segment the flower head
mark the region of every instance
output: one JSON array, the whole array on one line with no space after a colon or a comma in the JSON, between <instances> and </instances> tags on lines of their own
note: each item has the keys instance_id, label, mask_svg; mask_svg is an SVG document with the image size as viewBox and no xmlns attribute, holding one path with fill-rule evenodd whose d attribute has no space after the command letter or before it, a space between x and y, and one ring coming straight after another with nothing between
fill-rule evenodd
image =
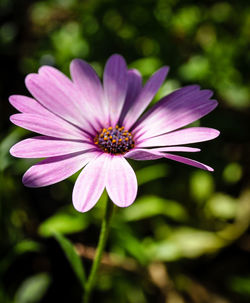
<instances>
[{"instance_id":1,"label":"flower head","mask_svg":"<svg viewBox=\"0 0 250 303\"><path fill-rule=\"evenodd\" d=\"M137 182L135 173L126 159L147 160L166 158L207 170L213 170L209 166L170 152L196 152L200 149L183 146L185 144L210 140L218 136L219 132L214 129L202 127L182 128L206 115L217 106L217 101L211 100L212 92L208 90L202 90L196 85L188 86L177 90L163 98L144 114L144 112L162 84L168 72L168 67L160 68L142 87L142 79L139 71L127 68L125 60L119 55L115 54L109 58L105 66L102 85L93 68L87 63L79 59L73 60L70 67L72 81L54 67L44 66L40 68L38 74L29 74L25 80L26 86L34 98L14 94L10 98L10 102L20 113L12 115L10 119L16 125L42 135L21 141L13 146L9 152L14 156L24 158L46 158L27 170L23 177L23 184L29 187L40 187L50 185L62 181L83 168L75 184L73 191L73 204L78 211L85 212L92 208L97 202L105 187L112 201L120 207L127 207L134 202L137 192Z\"/></svg>"}]
</instances>

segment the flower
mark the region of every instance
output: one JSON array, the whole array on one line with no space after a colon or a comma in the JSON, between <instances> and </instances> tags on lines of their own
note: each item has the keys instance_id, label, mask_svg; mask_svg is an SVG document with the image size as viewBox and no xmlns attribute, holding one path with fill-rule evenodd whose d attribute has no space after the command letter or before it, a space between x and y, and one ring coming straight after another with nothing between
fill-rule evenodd
<instances>
[{"instance_id":1,"label":"flower","mask_svg":"<svg viewBox=\"0 0 250 303\"><path fill-rule=\"evenodd\" d=\"M50 185L62 181L83 168L76 181L73 191L73 204L78 211L85 212L91 209L97 202L105 188L112 201L120 207L127 207L133 203L137 194L137 182L135 173L126 159L147 160L166 158L211 171L214 170L206 165L185 157L173 154L170 152L196 152L201 150L194 148L182 145L214 139L220 132L212 128L198 127L182 128L208 114L217 106L217 101L210 99L213 93L209 90L200 90L200 86L192 85L179 89L164 97L155 105L144 114L144 112L162 84L168 72L169 67L163 67L153 74L143 87L142 78L138 70L134 69L127 69L126 63L122 56L115 54L108 59L104 70L103 87L93 68L83 60L77 59L73 60L70 66L71 80L52 66L42 66L37 74L30 74L25 78L26 87L34 98L18 95L11 95L9 101L20 113L12 115L9 119L16 125L42 135L20 141L11 148L10 152L14 157L29 158L46 158L27 170L23 177L23 184L29 187L40 187Z\"/></svg>"}]
</instances>

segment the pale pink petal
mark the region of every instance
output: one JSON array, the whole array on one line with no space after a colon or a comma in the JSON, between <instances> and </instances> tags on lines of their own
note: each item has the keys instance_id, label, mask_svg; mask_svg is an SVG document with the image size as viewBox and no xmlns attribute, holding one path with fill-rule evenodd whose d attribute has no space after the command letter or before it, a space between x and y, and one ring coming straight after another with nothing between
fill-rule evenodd
<instances>
[{"instance_id":1,"label":"pale pink petal","mask_svg":"<svg viewBox=\"0 0 250 303\"><path fill-rule=\"evenodd\" d=\"M149 150L145 149L134 149L125 154L124 157L135 160L141 161L154 160L159 159L164 157L164 154L158 151Z\"/></svg>"},{"instance_id":2,"label":"pale pink petal","mask_svg":"<svg viewBox=\"0 0 250 303\"><path fill-rule=\"evenodd\" d=\"M135 160L145 160L143 161L149 160L153 160L158 159L164 157L163 151L164 152L198 152L201 150L197 148L196 148L181 146L173 146L169 147L164 147L151 149L137 148L128 152L124 155L127 159L128 158Z\"/></svg>"},{"instance_id":3,"label":"pale pink petal","mask_svg":"<svg viewBox=\"0 0 250 303\"><path fill-rule=\"evenodd\" d=\"M149 149L151 152L151 150L155 152L200 152L200 150L201 149L197 148L182 146L172 146L168 147L161 147L157 148Z\"/></svg>"},{"instance_id":4,"label":"pale pink petal","mask_svg":"<svg viewBox=\"0 0 250 303\"><path fill-rule=\"evenodd\" d=\"M119 118L125 101L127 91L128 79L127 72L127 68L125 60L119 55L115 54L110 57L107 62L104 70L103 81L105 95L108 103L108 108L110 123L113 126L118 123Z\"/></svg>"},{"instance_id":5,"label":"pale pink petal","mask_svg":"<svg viewBox=\"0 0 250 303\"><path fill-rule=\"evenodd\" d=\"M50 185L61 181L67 178L75 173L88 163L92 159L97 156L97 152L92 152L79 153L71 154L63 156L55 157L48 158L36 164L27 170L23 177L23 184L28 187L41 187Z\"/></svg>"},{"instance_id":6,"label":"pale pink petal","mask_svg":"<svg viewBox=\"0 0 250 303\"><path fill-rule=\"evenodd\" d=\"M109 160L108 155L104 153L99 156L91 161L83 170L78 177L73 190L73 204L76 210L80 212L85 212L89 210L96 204L100 197L104 189L105 185L108 161Z\"/></svg>"},{"instance_id":7,"label":"pale pink petal","mask_svg":"<svg viewBox=\"0 0 250 303\"><path fill-rule=\"evenodd\" d=\"M86 119L86 114L84 118L85 108L81 108L77 102L77 98L80 99L79 95L74 87L72 82L68 78L58 71L56 73L54 68L53 70L53 75L51 72L51 68L43 67L39 70L40 74L30 74L26 77L25 82L28 89L33 96L46 108L50 111L64 119L90 133L94 134L95 129L91 122Z\"/></svg>"},{"instance_id":8,"label":"pale pink petal","mask_svg":"<svg viewBox=\"0 0 250 303\"><path fill-rule=\"evenodd\" d=\"M169 70L169 68L167 67L163 67L156 72L155 72L152 76L147 82L134 102L131 106L127 113L127 114L124 120L124 125L126 129L130 129L131 127L147 107L152 100L155 95L162 84Z\"/></svg>"},{"instance_id":9,"label":"pale pink petal","mask_svg":"<svg viewBox=\"0 0 250 303\"><path fill-rule=\"evenodd\" d=\"M10 121L18 126L22 127L31 131L44 135L59 138L66 139L70 139L83 140L87 138L84 132L71 125L65 121L61 120L57 120L50 117L46 117L38 115L32 114L15 114L10 117Z\"/></svg>"},{"instance_id":10,"label":"pale pink petal","mask_svg":"<svg viewBox=\"0 0 250 303\"><path fill-rule=\"evenodd\" d=\"M123 125L123 120L128 111L132 105L134 103L142 88L142 79L141 75L139 71L135 69L131 69L127 71L128 78L128 82L127 93L124 105L122 111L119 121L119 125Z\"/></svg>"},{"instance_id":11,"label":"pale pink petal","mask_svg":"<svg viewBox=\"0 0 250 303\"><path fill-rule=\"evenodd\" d=\"M60 119L48 110L43 106L36 100L32 98L26 96L18 95L13 95L9 97L9 101L14 108L15 108L22 113L34 114L41 115L46 117L48 116L52 117L56 119Z\"/></svg>"},{"instance_id":12,"label":"pale pink petal","mask_svg":"<svg viewBox=\"0 0 250 303\"><path fill-rule=\"evenodd\" d=\"M10 154L13 156L23 158L39 158L52 157L59 156L82 151L86 151L88 149L96 149L95 145L82 141L77 141L58 139L50 137L42 136L35 137L23 140L14 145L10 150Z\"/></svg>"},{"instance_id":13,"label":"pale pink petal","mask_svg":"<svg viewBox=\"0 0 250 303\"><path fill-rule=\"evenodd\" d=\"M166 158L183 163L189 165L197 167L205 170L212 171L214 170L210 167L204 164L194 160L180 156L167 153L163 153L168 150L166 149L168 148L161 148L157 149L153 149L151 150L143 149L135 149L125 154L125 157L128 158L135 160L140 160L144 161L149 160L154 160L162 158ZM172 151L185 151L191 152L200 151L186 147L184 148L179 147L180 149L178 150L178 147L174 147L175 150Z\"/></svg>"},{"instance_id":14,"label":"pale pink petal","mask_svg":"<svg viewBox=\"0 0 250 303\"><path fill-rule=\"evenodd\" d=\"M100 80L95 71L89 64L84 61L80 59L76 59L71 62L70 68L71 76L73 81L76 85L82 96L81 101L83 108L89 108L97 117L103 115L105 111L104 106L105 108L104 92Z\"/></svg>"},{"instance_id":15,"label":"pale pink petal","mask_svg":"<svg viewBox=\"0 0 250 303\"><path fill-rule=\"evenodd\" d=\"M213 171L213 168L210 167L204 164L194 160L177 155L169 154L164 154L164 157L169 159L183 163L189 165L197 167L204 170Z\"/></svg>"},{"instance_id":16,"label":"pale pink petal","mask_svg":"<svg viewBox=\"0 0 250 303\"><path fill-rule=\"evenodd\" d=\"M137 180L134 171L128 162L121 156L111 156L107 175L106 188L109 196L114 203L120 207L126 207L132 204L136 198L137 192Z\"/></svg>"},{"instance_id":17,"label":"pale pink petal","mask_svg":"<svg viewBox=\"0 0 250 303\"><path fill-rule=\"evenodd\" d=\"M211 140L217 137L220 133L218 130L210 128L202 127L189 127L191 128L186 128L181 130L169 133L155 137L150 138L141 140L141 138L139 138L137 143L136 144L137 147L144 147L163 146L167 146L183 144L188 144L197 142L201 142Z\"/></svg>"},{"instance_id":18,"label":"pale pink petal","mask_svg":"<svg viewBox=\"0 0 250 303\"><path fill-rule=\"evenodd\" d=\"M185 126L199 119L207 114L217 106L217 101L208 99L212 96L211 90L200 90L195 86L191 86L189 90L186 88L180 89L165 97L161 100L138 121L134 130L136 134L136 139L140 137L140 140L155 136L157 136Z\"/></svg>"}]
</instances>

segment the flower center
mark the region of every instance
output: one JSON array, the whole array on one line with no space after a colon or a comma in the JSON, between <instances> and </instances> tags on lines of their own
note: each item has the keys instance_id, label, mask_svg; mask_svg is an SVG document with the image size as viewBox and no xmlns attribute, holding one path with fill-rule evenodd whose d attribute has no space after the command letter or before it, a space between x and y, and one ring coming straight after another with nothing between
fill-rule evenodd
<instances>
[{"instance_id":1,"label":"flower center","mask_svg":"<svg viewBox=\"0 0 250 303\"><path fill-rule=\"evenodd\" d=\"M128 151L134 147L134 143L132 134L126 130L124 130L124 126L120 127L117 125L114 127L110 127L102 129L95 137L94 139L94 143L100 147L103 151L112 154L122 154Z\"/></svg>"}]
</instances>

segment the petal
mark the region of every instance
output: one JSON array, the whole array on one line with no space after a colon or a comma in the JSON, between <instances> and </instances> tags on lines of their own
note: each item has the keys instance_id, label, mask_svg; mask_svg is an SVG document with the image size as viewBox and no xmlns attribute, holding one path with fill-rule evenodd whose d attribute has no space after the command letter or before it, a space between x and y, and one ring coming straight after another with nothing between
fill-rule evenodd
<instances>
[{"instance_id":1,"label":"petal","mask_svg":"<svg viewBox=\"0 0 250 303\"><path fill-rule=\"evenodd\" d=\"M147 107L152 100L155 95L162 84L169 70L169 68L167 67L163 67L156 72L152 75L152 76L147 82L141 91L134 103L133 103L128 111L124 121L124 125L126 129L130 129L131 127Z\"/></svg>"},{"instance_id":2,"label":"petal","mask_svg":"<svg viewBox=\"0 0 250 303\"><path fill-rule=\"evenodd\" d=\"M211 171L214 169L204 164L194 160L180 156L171 154L164 154L164 157L169 159L183 163L189 165L194 166L201 169Z\"/></svg>"},{"instance_id":3,"label":"petal","mask_svg":"<svg viewBox=\"0 0 250 303\"><path fill-rule=\"evenodd\" d=\"M144 147L163 146L167 146L183 144L188 144L197 142L201 142L211 140L217 137L220 133L218 130L210 128L202 127L189 127L191 128L186 128L181 130L169 133L155 137L146 139L140 141L140 137L136 145L138 147Z\"/></svg>"},{"instance_id":4,"label":"petal","mask_svg":"<svg viewBox=\"0 0 250 303\"><path fill-rule=\"evenodd\" d=\"M128 158L135 160L144 160L142 161L159 159L163 157L164 157L163 151L164 152L198 152L201 150L197 148L186 147L182 146L172 146L170 147L164 147L151 149L137 148L133 150L130 151L124 155L127 159Z\"/></svg>"},{"instance_id":5,"label":"petal","mask_svg":"<svg viewBox=\"0 0 250 303\"><path fill-rule=\"evenodd\" d=\"M125 101L120 118L119 123L119 125L123 125L123 120L128 111L132 105L134 103L142 88L142 79L141 75L139 71L135 69L131 69L127 71L128 81L127 93Z\"/></svg>"},{"instance_id":6,"label":"petal","mask_svg":"<svg viewBox=\"0 0 250 303\"><path fill-rule=\"evenodd\" d=\"M66 139L77 139L82 140L86 139L86 135L80 130L65 121L57 119L54 119L48 116L48 117L32 114L15 114L10 117L10 121L16 125L22 127L31 131L39 133L43 135L59 138Z\"/></svg>"},{"instance_id":7,"label":"petal","mask_svg":"<svg viewBox=\"0 0 250 303\"><path fill-rule=\"evenodd\" d=\"M23 113L36 114L45 116L49 116L55 118L57 118L57 116L56 116L39 103L38 101L32 98L26 96L18 95L13 95L9 97L9 101L14 108Z\"/></svg>"},{"instance_id":8,"label":"petal","mask_svg":"<svg viewBox=\"0 0 250 303\"><path fill-rule=\"evenodd\" d=\"M87 150L88 149L94 149L95 147L94 145L86 142L81 141L63 140L57 139L50 137L40 136L35 137L23 140L11 147L10 152L12 156L23 158L37 158L54 157Z\"/></svg>"},{"instance_id":9,"label":"petal","mask_svg":"<svg viewBox=\"0 0 250 303\"><path fill-rule=\"evenodd\" d=\"M91 111L100 115L104 113L104 95L102 86L100 80L95 71L89 64L82 60L78 59L74 59L71 63L70 67L70 71L73 81L76 85L82 96L81 102L83 107L89 107Z\"/></svg>"},{"instance_id":10,"label":"petal","mask_svg":"<svg viewBox=\"0 0 250 303\"><path fill-rule=\"evenodd\" d=\"M136 133L136 138L140 137L140 140L163 134L187 125L199 119L207 114L215 108L218 104L216 100L209 100L213 93L209 90L199 90L197 86L190 86L192 87L183 88L176 91L165 97L161 100L139 120L134 130Z\"/></svg>"},{"instance_id":11,"label":"petal","mask_svg":"<svg viewBox=\"0 0 250 303\"><path fill-rule=\"evenodd\" d=\"M200 152L200 149L199 148L195 148L183 146L172 146L168 147L164 147L149 149L149 151L160 152ZM145 150L144 148L143 150Z\"/></svg>"},{"instance_id":12,"label":"petal","mask_svg":"<svg viewBox=\"0 0 250 303\"><path fill-rule=\"evenodd\" d=\"M65 76L57 70L44 66L39 70L40 74L30 74L26 77L25 82L28 89L33 96L46 108L50 111L73 124L78 126L90 133L94 133L95 128L91 124L84 116L85 109L80 107L76 100L79 99L79 94L76 89L74 89L73 83ZM51 69L53 70L53 74L51 73Z\"/></svg>"},{"instance_id":13,"label":"petal","mask_svg":"<svg viewBox=\"0 0 250 303\"><path fill-rule=\"evenodd\" d=\"M76 210L80 212L85 212L89 210L96 204L100 197L104 189L106 177L108 161L109 160L107 154L102 154L91 161L83 170L78 177L75 184L73 191L73 204Z\"/></svg>"},{"instance_id":14,"label":"petal","mask_svg":"<svg viewBox=\"0 0 250 303\"><path fill-rule=\"evenodd\" d=\"M127 68L125 60L119 55L115 54L110 57L107 62L104 70L103 81L105 95L107 99L109 116L110 120L110 124L113 126L117 124L124 104L127 91L128 78L127 75Z\"/></svg>"},{"instance_id":15,"label":"petal","mask_svg":"<svg viewBox=\"0 0 250 303\"><path fill-rule=\"evenodd\" d=\"M159 159L164 157L163 153L161 153L158 151L149 150L145 149L134 149L125 154L124 156L127 158L140 161L154 160Z\"/></svg>"},{"instance_id":16,"label":"petal","mask_svg":"<svg viewBox=\"0 0 250 303\"><path fill-rule=\"evenodd\" d=\"M52 157L44 160L36 164L27 170L23 177L23 184L28 187L41 187L50 185L61 181L67 178L75 173L88 163L92 158L96 156L96 152L87 152L83 153L78 153L62 156L56 157Z\"/></svg>"},{"instance_id":17,"label":"petal","mask_svg":"<svg viewBox=\"0 0 250 303\"><path fill-rule=\"evenodd\" d=\"M107 176L106 187L108 194L113 202L120 207L126 207L132 204L136 198L137 192L137 180L134 171L128 162L121 156L111 156Z\"/></svg>"}]
</instances>

